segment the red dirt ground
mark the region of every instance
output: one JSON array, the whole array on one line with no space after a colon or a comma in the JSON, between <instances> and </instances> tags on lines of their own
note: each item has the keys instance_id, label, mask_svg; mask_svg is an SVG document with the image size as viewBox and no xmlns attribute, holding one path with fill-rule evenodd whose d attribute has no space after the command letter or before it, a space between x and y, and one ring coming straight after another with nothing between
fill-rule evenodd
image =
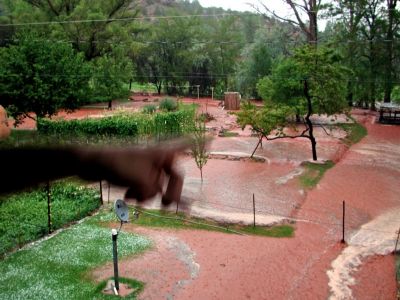
<instances>
[{"instance_id":1,"label":"red dirt ground","mask_svg":"<svg viewBox=\"0 0 400 300\"><path fill-rule=\"evenodd\" d=\"M333 169L329 170L318 186L308 194L304 204L296 216L300 219L309 219L313 222L297 222L295 237L279 239L256 237L247 237L200 231L160 231L167 236L171 235L188 245L194 254L194 261L200 265L198 276L178 288L172 289L165 295L173 295L174 299L324 299L330 296L326 271L331 268L330 264L341 252L344 246L339 243L341 236L340 222L341 218L342 200L346 199L348 207L348 233L391 208L398 207L400 203L399 169L392 167L400 162L396 148L390 153L391 146L383 153L377 148L375 153L371 149L374 145L399 146L400 127L371 124L372 118L361 113L360 120L364 121L369 131L368 137L350 149ZM396 299L396 285L394 273L394 260L392 256L377 256L368 258L355 275L356 284L352 287L355 299ZM143 299L158 299L160 286L165 286L165 280L176 284L176 271L163 273L163 280L159 283L153 277L150 281L155 288L147 287ZM156 261L143 259L125 261L126 266L145 264L147 273L158 274L166 261L163 257ZM146 233L152 238L152 233L142 229L133 229L134 232ZM181 279L188 280L189 271L180 274ZM130 275L143 279L138 271ZM169 267L171 271L182 267L177 264L177 268ZM361 112L355 111L356 115Z\"/></svg>"},{"instance_id":2,"label":"red dirt ground","mask_svg":"<svg viewBox=\"0 0 400 300\"><path fill-rule=\"evenodd\" d=\"M297 218L310 221L296 223L295 237L280 239L231 235L213 232L195 231L150 230L131 226L124 229L147 235L154 240L155 248L141 257L128 259L121 266L121 275L128 277L134 277L147 283L141 299L173 298L178 299L325 299L330 296L327 272L331 267L331 262L341 253L344 246L339 243L341 236L341 219L342 201L346 199L347 234L381 214L400 205L400 186L399 182L400 168L400 127L374 124L374 117L362 110L354 110L353 115L367 127L369 135L345 153L339 140L319 138L319 143L322 147L321 157L338 161L333 169L329 170L316 188L308 193L302 201L302 207L297 213ZM396 299L396 285L394 273L394 260L392 256L376 256L367 258L355 275L356 283L352 288L354 297L358 299ZM300 140L293 142L281 142L267 145L257 153L271 159L273 163L293 163L308 159L309 144ZM243 136L235 140L221 139L213 146L212 151L250 151L256 139ZM211 161L210 170L205 169L206 177L215 182L217 174L215 170L230 172L229 162ZM236 130L233 118L219 119L208 125L217 128L222 126L228 129ZM94 279L108 278L113 268L109 265L94 271ZM76 112L66 118L82 117L104 113L103 109ZM220 111L215 102L206 108L218 117ZM237 191L232 194L232 204L241 205L235 197ZM247 176L264 170L255 170L243 171ZM126 105L136 109L144 104L130 103ZM187 260L188 253L193 255L191 262ZM279 161L282 156L288 157L285 162ZM192 271L197 262L199 271ZM195 169L190 167L190 171L194 176ZM237 187L232 183L233 192ZM213 194L218 193L217 185ZM204 109L206 100L202 100Z\"/></svg>"}]
</instances>

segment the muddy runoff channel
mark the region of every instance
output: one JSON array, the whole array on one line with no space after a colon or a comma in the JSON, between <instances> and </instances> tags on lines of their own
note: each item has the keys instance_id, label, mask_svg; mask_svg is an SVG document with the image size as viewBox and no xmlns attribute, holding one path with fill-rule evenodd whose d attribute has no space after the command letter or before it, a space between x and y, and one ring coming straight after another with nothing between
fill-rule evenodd
<instances>
[{"instance_id":1,"label":"muddy runoff channel","mask_svg":"<svg viewBox=\"0 0 400 300\"><path fill-rule=\"evenodd\" d=\"M185 157L180 161L179 166L184 176L184 183L179 211L185 212L193 216L213 219L220 222L249 224L253 224L253 193L255 197L256 225L270 225L280 223L291 219L293 210L299 207L306 197L306 193L298 184L296 179L304 172L304 168L297 162L272 163L266 162L255 162L221 159L210 159L203 171L204 177L201 181L199 172L192 158ZM104 182L103 187L104 201L113 203L116 199L124 199L126 188L111 186L109 194L108 184ZM161 209L160 194L141 205L144 209ZM132 199L126 199L132 205L138 204ZM176 208L174 204L170 209L174 212Z\"/></svg>"},{"instance_id":2,"label":"muddy runoff channel","mask_svg":"<svg viewBox=\"0 0 400 300\"><path fill-rule=\"evenodd\" d=\"M398 226L398 217L400 214L400 207L390 211L365 224L358 230L351 234L346 241L348 245L336 259L331 263L332 269L327 272L329 279L329 285L331 294L330 299L353 299L351 286L355 284L355 280L352 276L362 264L365 259L374 255L386 255L390 253L394 250L397 236Z\"/></svg>"}]
</instances>

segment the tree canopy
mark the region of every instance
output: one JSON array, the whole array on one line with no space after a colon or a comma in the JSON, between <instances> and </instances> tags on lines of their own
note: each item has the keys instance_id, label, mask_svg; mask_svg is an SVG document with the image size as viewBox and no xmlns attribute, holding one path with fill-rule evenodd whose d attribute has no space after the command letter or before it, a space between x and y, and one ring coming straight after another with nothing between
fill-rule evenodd
<instances>
[{"instance_id":1,"label":"tree canopy","mask_svg":"<svg viewBox=\"0 0 400 300\"><path fill-rule=\"evenodd\" d=\"M314 125L310 118L312 114L325 114L330 115L345 112L347 107L346 96L346 77L349 71L340 64L340 57L333 50L320 47L306 46L296 50L293 56L282 60L272 71L271 75L260 80L258 86L258 91L265 101L265 108L259 109L248 103L239 115L239 122L242 126L249 125L260 135L260 139L264 138L268 140L280 138L308 138L312 144L313 160L317 159L316 142L313 132ZM304 130L297 135L285 135L284 128L292 123L297 114L304 118Z\"/></svg>"},{"instance_id":2,"label":"tree canopy","mask_svg":"<svg viewBox=\"0 0 400 300\"><path fill-rule=\"evenodd\" d=\"M28 32L17 36L17 43L5 48L0 48L0 104L7 108L11 116L15 118L17 122L33 111L38 117L52 116L60 109L76 109L81 103L89 89L90 72L82 54L76 54L70 44L64 43L54 43L42 37Z\"/></svg>"},{"instance_id":3,"label":"tree canopy","mask_svg":"<svg viewBox=\"0 0 400 300\"><path fill-rule=\"evenodd\" d=\"M18 46L18 35L22 32L31 31L31 37L45 39L50 43L68 45L81 60L89 65L91 76L89 83L90 90L86 98L108 101L123 96L128 92L127 83L133 80L145 84L150 83L155 85L159 93L186 95L197 95L197 86L201 96L222 96L226 90L236 90L246 97L289 101L288 106L293 106L300 116L305 87L292 78L305 74L311 93L316 92L319 97L334 88L325 88L329 83L326 78L314 78L313 69L322 77L324 72L317 71L327 67L317 63L309 63L299 66L296 57L300 55L296 49L308 43L311 47L335 49L337 55L335 65L341 65L353 71L345 75L345 84L340 96L345 93L348 104L374 107L376 101L390 101L400 85L400 49L397 45L400 34L400 14L396 0L361 0L331 1L327 5L320 1L284 1L294 14L294 18L288 19L275 14L266 0L260 7L259 14L232 12L228 14L222 8L202 8L198 1L180 0L157 1L151 0L119 0L101 1L79 0L5 0L0 2L0 48ZM319 21L326 16L330 21L323 31L319 25ZM319 92L315 80L326 81ZM336 106L331 102L324 110ZM312 62L316 57L310 57L308 62ZM87 89L84 81L81 89ZM310 70L299 70L308 66ZM312 109L318 113L320 107ZM78 99L76 105L83 102Z\"/></svg>"}]
</instances>

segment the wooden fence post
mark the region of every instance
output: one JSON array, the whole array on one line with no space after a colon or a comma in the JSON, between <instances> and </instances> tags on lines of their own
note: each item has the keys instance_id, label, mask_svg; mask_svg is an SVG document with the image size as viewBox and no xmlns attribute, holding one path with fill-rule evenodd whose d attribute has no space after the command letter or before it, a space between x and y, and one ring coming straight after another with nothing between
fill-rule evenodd
<instances>
[{"instance_id":1,"label":"wooden fence post","mask_svg":"<svg viewBox=\"0 0 400 300\"><path fill-rule=\"evenodd\" d=\"M393 254L395 255L397 251L398 242L400 237L400 228L399 228L396 241L395 248Z\"/></svg>"},{"instance_id":2,"label":"wooden fence post","mask_svg":"<svg viewBox=\"0 0 400 300\"><path fill-rule=\"evenodd\" d=\"M110 192L111 186L110 182L108 182L108 203L110 203Z\"/></svg>"},{"instance_id":3,"label":"wooden fence post","mask_svg":"<svg viewBox=\"0 0 400 300\"><path fill-rule=\"evenodd\" d=\"M255 208L255 196L253 192L253 225L254 229L256 225Z\"/></svg>"},{"instance_id":4,"label":"wooden fence post","mask_svg":"<svg viewBox=\"0 0 400 300\"><path fill-rule=\"evenodd\" d=\"M341 243L345 243L345 201L343 201L343 208L342 223L342 238Z\"/></svg>"},{"instance_id":5,"label":"wooden fence post","mask_svg":"<svg viewBox=\"0 0 400 300\"><path fill-rule=\"evenodd\" d=\"M50 185L50 181L47 181L46 187L47 199L47 206L48 224L48 233L50 234L52 233L52 229L51 212L51 196Z\"/></svg>"},{"instance_id":6,"label":"wooden fence post","mask_svg":"<svg viewBox=\"0 0 400 300\"><path fill-rule=\"evenodd\" d=\"M101 179L99 183L100 189L100 205L103 205L103 194L102 187L102 183Z\"/></svg>"}]
</instances>

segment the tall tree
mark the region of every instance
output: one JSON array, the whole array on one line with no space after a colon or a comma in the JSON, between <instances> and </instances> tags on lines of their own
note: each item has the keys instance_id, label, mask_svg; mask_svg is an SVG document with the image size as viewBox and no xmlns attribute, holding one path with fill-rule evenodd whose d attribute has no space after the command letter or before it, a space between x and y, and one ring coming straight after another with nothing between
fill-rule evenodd
<instances>
[{"instance_id":1,"label":"tall tree","mask_svg":"<svg viewBox=\"0 0 400 300\"><path fill-rule=\"evenodd\" d=\"M106 54L101 57L97 58L91 62L91 66L92 76L91 80L92 92L92 101L108 101L108 106L110 110L112 107L112 100L113 100L129 95L129 90L126 84L132 76L133 68L129 59L129 58L123 55L123 50L114 49L112 54Z\"/></svg>"},{"instance_id":2,"label":"tall tree","mask_svg":"<svg viewBox=\"0 0 400 300\"><path fill-rule=\"evenodd\" d=\"M332 50L322 48L316 49L312 45L297 50L293 57L286 59L272 71L272 75L259 82L259 92L267 102L263 110L258 110L249 104L239 115L239 122L242 126L249 125L260 134L260 139L256 149L263 139L272 140L284 138L307 138L311 144L313 160L317 160L317 144L314 134L314 125L311 118L312 114L325 114L330 115L346 111L346 69L341 66L339 57ZM283 128L289 125L299 111L304 118L304 128L298 135L286 135ZM314 60L318 60L318 68L315 68Z\"/></svg>"},{"instance_id":3,"label":"tall tree","mask_svg":"<svg viewBox=\"0 0 400 300\"><path fill-rule=\"evenodd\" d=\"M138 72L137 78L143 82L150 82L155 84L160 94L161 88L163 85L169 94L180 93L187 82L187 77L190 75L191 69L193 42L195 34L194 27L197 21L189 18L177 18L175 19L164 19L158 20L151 24L147 31L139 36L141 42L146 45L135 58Z\"/></svg>"},{"instance_id":4,"label":"tall tree","mask_svg":"<svg viewBox=\"0 0 400 300\"><path fill-rule=\"evenodd\" d=\"M112 51L112 46L117 43L125 43L128 49L131 42L131 35L137 31L139 27L132 19L138 13L136 1L128 0L114 0L102 1L80 0L16 0L17 4L9 5L13 17L8 22L13 23L46 22L54 22L53 26L42 26L34 27L39 31L48 33L49 39L63 40L70 41L77 52L84 52L87 61L100 56L104 53ZM24 17L27 14L31 14L32 16Z\"/></svg>"},{"instance_id":5,"label":"tall tree","mask_svg":"<svg viewBox=\"0 0 400 300\"><path fill-rule=\"evenodd\" d=\"M393 87L393 79L394 71L393 67L394 53L394 34L400 23L400 15L396 8L397 4L397 0L386 0L386 11L387 17L386 34L385 45L386 43L385 71L385 75L384 98L384 102L391 102L391 95Z\"/></svg>"},{"instance_id":6,"label":"tall tree","mask_svg":"<svg viewBox=\"0 0 400 300\"><path fill-rule=\"evenodd\" d=\"M354 73L353 77L349 78L347 87L348 93L347 98L349 105L352 105L355 100L355 92L357 83L354 79L366 72L361 72L359 67L357 68L360 62L360 45L361 41L359 40L361 23L366 9L366 0L336 0L332 3L330 15L337 18L337 22L332 25L334 33L334 36L329 37L332 48L334 44L336 48L341 50L344 56L343 62L348 68L352 68Z\"/></svg>"},{"instance_id":7,"label":"tall tree","mask_svg":"<svg viewBox=\"0 0 400 300\"><path fill-rule=\"evenodd\" d=\"M288 5L293 12L295 17L294 19L286 18L282 17L277 14L266 4L260 1L260 3L265 12L263 12L258 8L256 7L257 10L265 15L271 15L280 20L286 22L288 22L296 26L299 26L306 37L308 42L313 45L316 45L318 41L318 14L321 9L325 8L325 5L321 4L322 0L304 0L300 1L292 0L281 0ZM307 18L303 19L302 14L306 14Z\"/></svg>"},{"instance_id":8,"label":"tall tree","mask_svg":"<svg viewBox=\"0 0 400 300\"><path fill-rule=\"evenodd\" d=\"M383 21L380 16L380 6L383 0L367 0L365 12L363 15L363 23L361 27L361 33L367 42L366 47L364 47L364 56L367 60L368 69L367 70L368 77L363 79L364 83L367 83L368 101L373 110L375 107L375 102L378 94L378 76L381 72L382 60L382 43L380 42L382 35L382 23Z\"/></svg>"},{"instance_id":9,"label":"tall tree","mask_svg":"<svg viewBox=\"0 0 400 300\"><path fill-rule=\"evenodd\" d=\"M242 51L241 57L236 68L236 82L237 88L243 95L253 97L259 98L256 87L258 81L262 78L270 74L274 63L277 63L281 58L286 57L292 54L295 47L302 44L304 40L298 30L290 24L286 24L279 21L270 20L263 26L258 29L255 34L255 41L245 46Z\"/></svg>"},{"instance_id":10,"label":"tall tree","mask_svg":"<svg viewBox=\"0 0 400 300\"><path fill-rule=\"evenodd\" d=\"M88 93L90 73L82 54L76 54L70 45L66 43L54 43L42 37L28 32L17 36L17 43L6 48L0 48L0 104L7 108L18 124L24 117L32 117L29 113L34 112L37 117L53 116L59 109L72 109L77 108Z\"/></svg>"}]
</instances>

